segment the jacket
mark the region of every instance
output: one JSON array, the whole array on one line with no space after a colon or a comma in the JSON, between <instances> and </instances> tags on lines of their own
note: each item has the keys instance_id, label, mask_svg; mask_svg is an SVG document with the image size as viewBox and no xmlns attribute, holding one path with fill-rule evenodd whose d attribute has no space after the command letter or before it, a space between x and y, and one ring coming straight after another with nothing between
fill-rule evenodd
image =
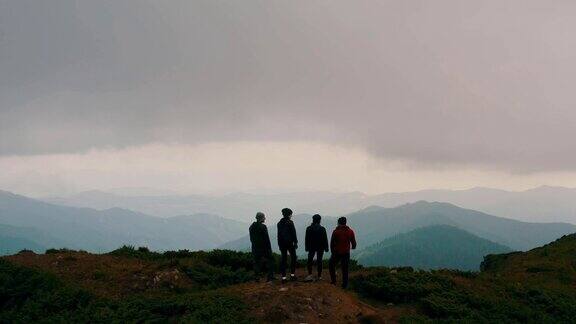
<instances>
[{"instance_id":1,"label":"jacket","mask_svg":"<svg viewBox=\"0 0 576 324\"><path fill-rule=\"evenodd\" d=\"M260 222L253 222L249 229L250 239L252 246L252 252L254 256L267 256L272 255L272 250L268 232L266 225Z\"/></svg>"},{"instance_id":2,"label":"jacket","mask_svg":"<svg viewBox=\"0 0 576 324\"><path fill-rule=\"evenodd\" d=\"M320 251L324 251L328 252L329 247L328 242L327 234L325 228L319 224L314 223L307 227L306 231L305 242L305 251L315 252Z\"/></svg>"},{"instance_id":3,"label":"jacket","mask_svg":"<svg viewBox=\"0 0 576 324\"><path fill-rule=\"evenodd\" d=\"M341 254L346 254L350 253L350 248L355 249L356 247L356 242L355 235L352 229L345 225L338 225L332 234L331 239L331 245L330 243L332 253Z\"/></svg>"},{"instance_id":4,"label":"jacket","mask_svg":"<svg viewBox=\"0 0 576 324\"><path fill-rule=\"evenodd\" d=\"M282 218L277 225L277 231L278 245L281 247L292 247L298 243L297 238L296 232L294 224L292 220L287 218Z\"/></svg>"}]
</instances>

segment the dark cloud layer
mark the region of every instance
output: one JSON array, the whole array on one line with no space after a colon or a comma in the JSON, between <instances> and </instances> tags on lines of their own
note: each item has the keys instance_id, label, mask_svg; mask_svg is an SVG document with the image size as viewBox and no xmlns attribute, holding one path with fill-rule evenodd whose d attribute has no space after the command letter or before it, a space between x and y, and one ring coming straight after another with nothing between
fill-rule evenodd
<instances>
[{"instance_id":1,"label":"dark cloud layer","mask_svg":"<svg viewBox=\"0 0 576 324\"><path fill-rule=\"evenodd\" d=\"M93 147L119 147L155 142L202 143L212 141L251 140L319 140L364 147L379 157L408 159L422 165L475 164L517 171L575 170L576 152L572 139L576 137L576 66L575 5L573 1L496 0L492 1L300 1L64 1L0 0L0 154L10 155L81 151Z\"/></svg>"}]
</instances>

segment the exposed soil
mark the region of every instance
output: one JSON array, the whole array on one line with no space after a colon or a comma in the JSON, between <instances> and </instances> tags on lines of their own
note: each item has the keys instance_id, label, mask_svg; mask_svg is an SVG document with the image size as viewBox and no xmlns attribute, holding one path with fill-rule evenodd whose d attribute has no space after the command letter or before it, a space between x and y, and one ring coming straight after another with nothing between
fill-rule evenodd
<instances>
[{"instance_id":1,"label":"exposed soil","mask_svg":"<svg viewBox=\"0 0 576 324\"><path fill-rule=\"evenodd\" d=\"M351 292L331 284L326 280L318 282L290 282L283 284L278 281L271 283L249 283L235 286L229 289L243 296L243 300L249 305L251 315L261 322L288 323L396 323L401 316L414 311L412 309L402 308L391 305L376 308L361 301Z\"/></svg>"},{"instance_id":2,"label":"exposed soil","mask_svg":"<svg viewBox=\"0 0 576 324\"><path fill-rule=\"evenodd\" d=\"M82 287L91 291L97 295L116 299L136 293L148 293L153 294L166 292L178 288L191 288L193 283L174 266L162 265L133 258L125 258L106 255L97 255L80 252L70 252L50 254L36 254L29 252L4 257L10 261L23 266L38 269L52 273L68 281L74 282Z\"/></svg>"}]
</instances>

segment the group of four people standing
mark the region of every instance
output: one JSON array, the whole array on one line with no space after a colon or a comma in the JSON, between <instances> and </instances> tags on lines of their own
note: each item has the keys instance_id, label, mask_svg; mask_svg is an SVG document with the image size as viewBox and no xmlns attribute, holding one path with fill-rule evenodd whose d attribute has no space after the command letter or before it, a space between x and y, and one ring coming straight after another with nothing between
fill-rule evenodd
<instances>
[{"instance_id":1,"label":"group of four people standing","mask_svg":"<svg viewBox=\"0 0 576 324\"><path fill-rule=\"evenodd\" d=\"M329 270L332 284L336 284L336 265L341 262L342 272L342 287L346 288L348 283L348 272L350 257L350 249L356 249L356 240L353 230L346 225L347 221L345 217L339 217L338 225L332 234L329 245L326 230L321 224L321 216L317 214L312 217L312 224L306 229L305 244L305 249L308 254L308 261L307 266L308 274L307 281L313 281L312 272L314 257L316 257L317 267L317 279L322 280L322 262L324 252L331 251L331 257L329 261ZM274 262L270 240L265 222L265 214L259 211L256 215L256 221L249 227L250 238L255 265L255 272L258 277L267 271L267 281L273 281ZM288 253L290 256L290 280L295 281L296 277L295 273L297 260L296 251L298 247L297 233L292 218L293 211L285 207L282 211L282 218L277 225L277 233L278 245L281 255L280 269L283 283L287 282L287 265Z\"/></svg>"}]
</instances>

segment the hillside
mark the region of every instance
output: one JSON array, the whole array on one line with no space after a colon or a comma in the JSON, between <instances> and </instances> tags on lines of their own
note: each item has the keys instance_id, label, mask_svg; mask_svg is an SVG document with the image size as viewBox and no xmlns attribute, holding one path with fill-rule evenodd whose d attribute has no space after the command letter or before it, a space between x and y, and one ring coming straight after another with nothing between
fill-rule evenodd
<instances>
[{"instance_id":1,"label":"hillside","mask_svg":"<svg viewBox=\"0 0 576 324\"><path fill-rule=\"evenodd\" d=\"M388 313L360 301L354 296L326 282L311 283L297 282L287 285L255 283L251 270L252 260L250 254L227 251L199 252L182 251L160 254L141 249L122 248L107 254L100 255L71 251L53 251L49 254L41 255L26 252L0 259L0 322L10 322L17 318L28 322L56 320L110 322L171 321L201 323L305 322L318 323L384 322L384 319L397 319L399 312ZM5 294L8 287L15 295ZM26 297L19 297L22 292Z\"/></svg>"},{"instance_id":2,"label":"hillside","mask_svg":"<svg viewBox=\"0 0 576 324\"><path fill-rule=\"evenodd\" d=\"M96 252L108 251L126 244L135 245L145 245L157 250L192 249L210 249L231 240L241 237L248 230L246 224L212 215L202 214L172 217L164 219L118 208L114 208L101 211L87 208L77 208L54 205L6 192L0 191L0 224L15 227L24 228L28 230L12 231L12 238L35 242L42 247L80 249ZM30 245L25 248L36 249L39 247Z\"/></svg>"},{"instance_id":3,"label":"hillside","mask_svg":"<svg viewBox=\"0 0 576 324\"><path fill-rule=\"evenodd\" d=\"M487 256L481 273L446 270L415 271L411 268L354 268L351 274L351 291L346 291L325 281L309 283L299 281L285 284L254 282L251 255L247 253L218 250L210 252L194 252L184 251L157 253L144 249L122 248L106 254L97 255L84 252L52 250L42 255L26 252L0 259L0 322L35 322L39 321L80 322L134 322L255 323L379 323L420 322L559 323L572 322L576 315L576 272L573 259L576 254L576 233L530 251ZM301 263L297 273L302 278L304 274Z\"/></svg>"},{"instance_id":4,"label":"hillside","mask_svg":"<svg viewBox=\"0 0 576 324\"><path fill-rule=\"evenodd\" d=\"M465 270L478 270L485 255L492 254L510 252L510 248L481 238L455 227L444 225L433 225L394 236L364 249L354 256L360 264L367 266L409 266L421 269L434 269L445 268Z\"/></svg>"},{"instance_id":5,"label":"hillside","mask_svg":"<svg viewBox=\"0 0 576 324\"><path fill-rule=\"evenodd\" d=\"M499 254L487 256L481 266L483 272L489 274L496 274L499 276L508 278L516 282L522 282L529 283L533 285L548 286L552 284L558 287L566 287L566 285L571 285L575 288L576 280L576 234L570 234L562 237L553 242L529 251L525 253L516 252L505 254Z\"/></svg>"}]
</instances>

